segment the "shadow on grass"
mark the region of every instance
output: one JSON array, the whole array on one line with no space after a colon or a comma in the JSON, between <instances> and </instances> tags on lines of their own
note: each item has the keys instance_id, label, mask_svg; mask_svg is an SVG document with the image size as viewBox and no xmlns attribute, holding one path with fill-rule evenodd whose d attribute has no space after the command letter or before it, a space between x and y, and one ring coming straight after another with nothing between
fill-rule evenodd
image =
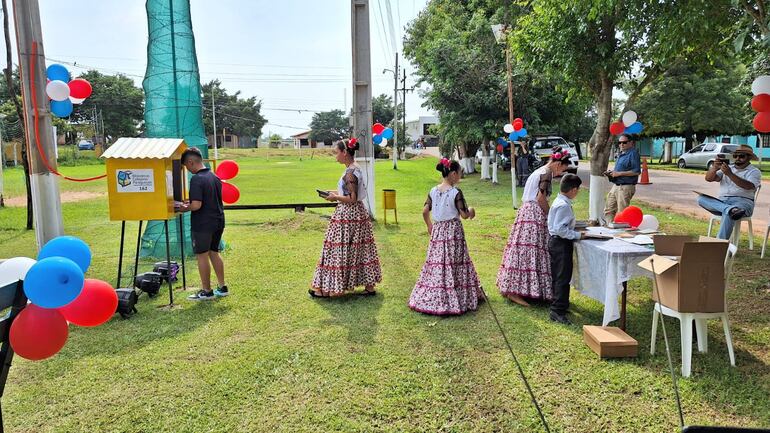
<instances>
[{"instance_id":1,"label":"shadow on grass","mask_svg":"<svg viewBox=\"0 0 770 433\"><path fill-rule=\"evenodd\" d=\"M352 343L363 345L369 345L373 343L377 334L379 325L377 319L378 312L382 307L384 300L383 294L378 292L376 296L363 296L357 293L336 298L318 300L320 304L332 317L321 322L323 326L343 326L347 331L347 339Z\"/></svg>"},{"instance_id":2,"label":"shadow on grass","mask_svg":"<svg viewBox=\"0 0 770 433\"><path fill-rule=\"evenodd\" d=\"M190 333L215 321L217 317L224 315L230 309L230 305L216 301L187 302L183 297L191 292L175 291L175 305L180 306L170 310L162 308L168 299L159 297L149 301L143 296L136 305L138 313L128 319L123 319L116 314L111 320L97 328L87 328L71 327L68 347L78 349L67 351L67 358L72 359L86 358L96 355L118 355L136 351L159 340L172 340L182 335Z\"/></svg>"}]
</instances>

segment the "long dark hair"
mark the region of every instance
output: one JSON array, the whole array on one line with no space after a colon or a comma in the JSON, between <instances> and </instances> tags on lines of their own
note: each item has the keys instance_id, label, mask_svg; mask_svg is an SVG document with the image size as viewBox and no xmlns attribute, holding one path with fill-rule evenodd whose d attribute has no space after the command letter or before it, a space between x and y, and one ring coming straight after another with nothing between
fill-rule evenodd
<instances>
[{"instance_id":1,"label":"long dark hair","mask_svg":"<svg viewBox=\"0 0 770 433\"><path fill-rule=\"evenodd\" d=\"M354 156L356 151L360 149L360 144L356 141L351 145L350 140L345 139L339 140L336 144L338 150L345 151L352 157Z\"/></svg>"},{"instance_id":2,"label":"long dark hair","mask_svg":"<svg viewBox=\"0 0 770 433\"><path fill-rule=\"evenodd\" d=\"M451 172L460 171L461 167L458 161L452 160L451 161L445 158L442 158L436 167L437 171L441 172L443 178L446 178Z\"/></svg>"}]
</instances>

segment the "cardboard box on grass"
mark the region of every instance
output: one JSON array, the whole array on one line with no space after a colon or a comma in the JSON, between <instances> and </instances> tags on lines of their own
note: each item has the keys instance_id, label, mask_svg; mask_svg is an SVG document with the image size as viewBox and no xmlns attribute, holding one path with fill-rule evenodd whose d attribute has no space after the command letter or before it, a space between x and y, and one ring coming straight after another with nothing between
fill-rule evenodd
<instances>
[{"instance_id":1,"label":"cardboard box on grass","mask_svg":"<svg viewBox=\"0 0 770 433\"><path fill-rule=\"evenodd\" d=\"M584 342L588 347L602 358L636 357L638 349L638 342L619 328L615 327L604 327L600 326L584 325L583 332Z\"/></svg>"},{"instance_id":2,"label":"cardboard box on grass","mask_svg":"<svg viewBox=\"0 0 770 433\"><path fill-rule=\"evenodd\" d=\"M654 273L661 299L659 300L653 285L652 299L678 312L691 313L701 312L708 313L724 311L724 261L729 243L720 240L704 238L697 241L681 236L654 236L656 254L647 258L637 265Z\"/></svg>"}]
</instances>

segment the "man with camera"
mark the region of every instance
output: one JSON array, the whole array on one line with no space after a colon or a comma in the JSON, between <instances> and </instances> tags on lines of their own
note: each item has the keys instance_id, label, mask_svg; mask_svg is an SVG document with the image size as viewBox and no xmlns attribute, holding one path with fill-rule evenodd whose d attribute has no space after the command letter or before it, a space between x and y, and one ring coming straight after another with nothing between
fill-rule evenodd
<instances>
[{"instance_id":1,"label":"man with camera","mask_svg":"<svg viewBox=\"0 0 770 433\"><path fill-rule=\"evenodd\" d=\"M635 193L639 175L641 174L641 161L639 153L634 146L634 142L626 135L620 135L618 143L619 143L620 153L615 162L614 170L608 170L605 174L613 185L608 194L604 211L605 220L608 224L614 221L615 215L628 207Z\"/></svg>"},{"instance_id":2,"label":"man with camera","mask_svg":"<svg viewBox=\"0 0 770 433\"><path fill-rule=\"evenodd\" d=\"M734 164L730 165L724 154L720 154L706 174L705 180L709 182L720 182L719 199L701 194L697 203L703 208L715 215L722 215L720 229L717 237L721 239L730 239L736 220L753 215L755 192L761 184L761 173L759 169L752 165L750 161L758 159L750 146L742 145L733 152Z\"/></svg>"}]
</instances>

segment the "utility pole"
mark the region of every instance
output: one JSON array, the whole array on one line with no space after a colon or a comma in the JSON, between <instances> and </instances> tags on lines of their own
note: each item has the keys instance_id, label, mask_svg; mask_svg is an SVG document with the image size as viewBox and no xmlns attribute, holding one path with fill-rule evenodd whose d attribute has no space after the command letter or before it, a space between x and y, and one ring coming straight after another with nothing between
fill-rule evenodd
<instances>
[{"instance_id":1,"label":"utility pole","mask_svg":"<svg viewBox=\"0 0 770 433\"><path fill-rule=\"evenodd\" d=\"M214 145L213 143L214 153L214 159L218 161L218 153L217 138L216 115L214 97L214 86L212 82L212 92L211 90L212 100L213 133Z\"/></svg>"},{"instance_id":2,"label":"utility pole","mask_svg":"<svg viewBox=\"0 0 770 433\"><path fill-rule=\"evenodd\" d=\"M47 79L38 0L14 0L13 5L22 92L26 141L29 152L31 192L33 202L34 224L38 249L48 241L63 234L63 226L58 178L49 168L56 170L55 145L52 123L45 87ZM33 99L37 106L38 127L35 129L35 116ZM37 137L44 155L37 151Z\"/></svg>"},{"instance_id":3,"label":"utility pole","mask_svg":"<svg viewBox=\"0 0 770 433\"><path fill-rule=\"evenodd\" d=\"M372 111L370 34L369 11L369 0L351 0L352 69L353 98L352 103L353 114L351 118L354 135L360 144L360 148L356 160L362 168L367 191L365 203L372 219L375 214L374 185L375 184L372 136Z\"/></svg>"},{"instance_id":4,"label":"utility pole","mask_svg":"<svg viewBox=\"0 0 770 433\"><path fill-rule=\"evenodd\" d=\"M398 149L398 142L397 138L398 136L398 121L399 117L398 112L398 95L399 87L398 83L399 79L398 52L396 52L395 55L394 84L394 111L393 128L394 134L392 146L393 152L393 169L397 171Z\"/></svg>"},{"instance_id":5,"label":"utility pole","mask_svg":"<svg viewBox=\"0 0 770 433\"><path fill-rule=\"evenodd\" d=\"M402 100L403 108L402 110L404 139L407 140L406 116L406 94L407 90L406 85L406 68L404 68L403 74L402 85L402 89L403 95ZM407 145L406 140L403 144L403 147ZM408 89L411 91L413 89Z\"/></svg>"}]
</instances>

